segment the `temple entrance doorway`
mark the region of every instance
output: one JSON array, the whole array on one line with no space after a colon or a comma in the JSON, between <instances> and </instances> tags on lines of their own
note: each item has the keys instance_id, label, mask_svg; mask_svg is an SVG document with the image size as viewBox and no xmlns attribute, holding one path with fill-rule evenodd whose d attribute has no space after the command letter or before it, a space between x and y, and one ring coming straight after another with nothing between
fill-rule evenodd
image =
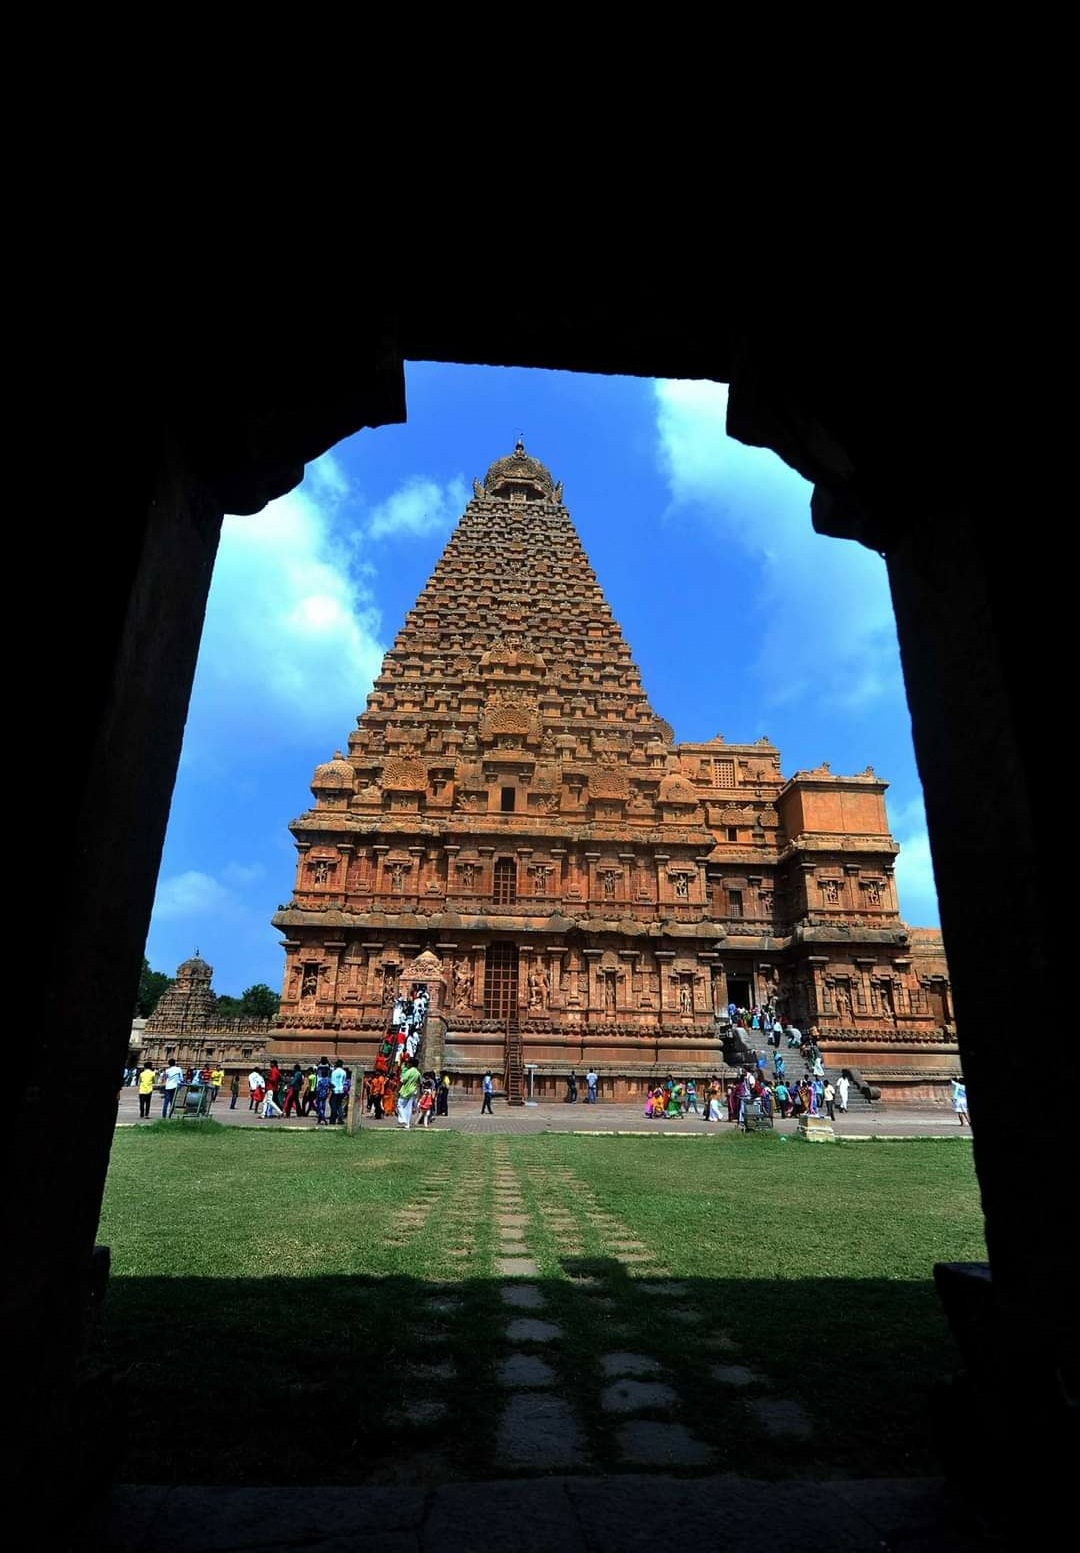
<instances>
[{"instance_id":1,"label":"temple entrance doorway","mask_svg":"<svg viewBox=\"0 0 1080 1553\"><path fill-rule=\"evenodd\" d=\"M749 977L729 975L727 979L728 989L728 1004L733 1003L740 1008L750 1007L752 1002L751 981Z\"/></svg>"},{"instance_id":2,"label":"temple entrance doorway","mask_svg":"<svg viewBox=\"0 0 1080 1553\"><path fill-rule=\"evenodd\" d=\"M519 960L517 944L499 942L489 945L486 951L484 983L484 1017L504 1022L516 1016L519 968Z\"/></svg>"}]
</instances>

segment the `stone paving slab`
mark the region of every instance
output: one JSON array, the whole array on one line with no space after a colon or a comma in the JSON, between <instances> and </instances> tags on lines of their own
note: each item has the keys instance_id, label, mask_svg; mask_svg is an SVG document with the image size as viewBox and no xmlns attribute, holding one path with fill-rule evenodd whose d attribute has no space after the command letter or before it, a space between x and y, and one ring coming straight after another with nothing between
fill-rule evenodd
<instances>
[{"instance_id":1,"label":"stone paving slab","mask_svg":"<svg viewBox=\"0 0 1080 1553\"><path fill-rule=\"evenodd\" d=\"M503 1467L552 1468L577 1466L583 1458L584 1448L577 1424L569 1404L562 1397L519 1393L509 1399L499 1423L496 1436L495 1459Z\"/></svg>"},{"instance_id":2,"label":"stone paving slab","mask_svg":"<svg viewBox=\"0 0 1080 1553\"><path fill-rule=\"evenodd\" d=\"M606 1377L654 1375L661 1371L661 1363L654 1357L626 1351L607 1353L601 1357L601 1369Z\"/></svg>"},{"instance_id":3,"label":"stone paving slab","mask_svg":"<svg viewBox=\"0 0 1080 1553\"><path fill-rule=\"evenodd\" d=\"M499 1277L516 1276L534 1277L538 1275L539 1269L535 1260L529 1257L504 1256L495 1258L495 1272Z\"/></svg>"},{"instance_id":4,"label":"stone paving slab","mask_svg":"<svg viewBox=\"0 0 1080 1553\"><path fill-rule=\"evenodd\" d=\"M578 1527L574 1507L567 1494L565 1478L508 1482L449 1485L437 1491L433 1498L420 1543L422 1553L594 1553L599 1544L587 1543Z\"/></svg>"},{"instance_id":5,"label":"stone paving slab","mask_svg":"<svg viewBox=\"0 0 1080 1553\"><path fill-rule=\"evenodd\" d=\"M521 1309L543 1309L546 1303L543 1293L537 1286L529 1284L510 1284L500 1287L500 1296L504 1305Z\"/></svg>"},{"instance_id":6,"label":"stone paving slab","mask_svg":"<svg viewBox=\"0 0 1080 1553\"><path fill-rule=\"evenodd\" d=\"M549 1342L563 1336L563 1329L556 1324L533 1318L524 1317L513 1320L507 1325L506 1334L511 1342Z\"/></svg>"},{"instance_id":7,"label":"stone paving slab","mask_svg":"<svg viewBox=\"0 0 1080 1553\"><path fill-rule=\"evenodd\" d=\"M498 1373L498 1381L501 1386L508 1388L518 1387L525 1388L545 1387L553 1385L555 1380L555 1371L539 1356L528 1354L512 1354L501 1363Z\"/></svg>"},{"instance_id":8,"label":"stone paving slab","mask_svg":"<svg viewBox=\"0 0 1080 1553\"><path fill-rule=\"evenodd\" d=\"M256 1488L126 1485L114 1490L109 1545L111 1553L217 1553L295 1546L300 1542L293 1515L282 1515L282 1488ZM337 1546L350 1545L365 1553L382 1547L377 1538L414 1532L414 1543L400 1542L399 1547L420 1546L416 1540L424 1515L424 1495L404 1496L397 1487L319 1488L320 1525L328 1533L324 1538L311 1528L306 1545L324 1551L331 1536Z\"/></svg>"},{"instance_id":9,"label":"stone paving slab","mask_svg":"<svg viewBox=\"0 0 1080 1553\"><path fill-rule=\"evenodd\" d=\"M704 1466L712 1460L712 1454L708 1447L680 1424L646 1420L635 1420L622 1426L616 1433L623 1460L644 1465L673 1467ZM681 1518L683 1501L679 1500ZM688 1524L696 1524L692 1519Z\"/></svg>"},{"instance_id":10,"label":"stone paving slab","mask_svg":"<svg viewBox=\"0 0 1080 1553\"><path fill-rule=\"evenodd\" d=\"M760 1374L745 1366L732 1364L711 1366L710 1373L713 1379L723 1385L736 1388L742 1388L763 1382L763 1378Z\"/></svg>"},{"instance_id":11,"label":"stone paving slab","mask_svg":"<svg viewBox=\"0 0 1080 1553\"><path fill-rule=\"evenodd\" d=\"M647 1475L568 1483L567 1493L576 1510L578 1523L590 1546L613 1553L631 1549L651 1553L686 1553L688 1540L700 1541L703 1547L760 1550L764 1553L805 1553L811 1550L841 1550L845 1553L882 1553L882 1540L874 1527L857 1515L838 1514L837 1502L817 1483L750 1484L731 1478L676 1480ZM666 1430L678 1426L638 1423L625 1426L634 1430ZM657 1506L677 1506L677 1514L657 1514Z\"/></svg>"},{"instance_id":12,"label":"stone paving slab","mask_svg":"<svg viewBox=\"0 0 1080 1553\"><path fill-rule=\"evenodd\" d=\"M669 1411L677 1406L678 1398L673 1388L664 1382L633 1379L618 1379L604 1389L600 1395L600 1407L605 1413L626 1414L653 1409Z\"/></svg>"}]
</instances>

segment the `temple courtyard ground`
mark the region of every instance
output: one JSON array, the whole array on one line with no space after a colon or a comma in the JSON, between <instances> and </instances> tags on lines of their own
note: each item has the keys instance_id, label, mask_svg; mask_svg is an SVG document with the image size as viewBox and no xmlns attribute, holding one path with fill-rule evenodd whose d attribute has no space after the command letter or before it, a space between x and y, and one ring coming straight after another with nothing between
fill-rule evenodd
<instances>
[{"instance_id":1,"label":"temple courtyard ground","mask_svg":"<svg viewBox=\"0 0 1080 1553\"><path fill-rule=\"evenodd\" d=\"M761 1480L922 1478L939 1470L929 1424L934 1382L960 1366L931 1285L932 1262L985 1257L977 1189L967 1137L807 1144L787 1136L700 1129L689 1142L658 1136L420 1132L232 1126L186 1121L118 1130L98 1240L112 1249L112 1277L93 1341L93 1359L119 1376L128 1412L120 1479L136 1484L298 1487L348 1485L423 1491L491 1480L666 1473L690 1480L730 1473Z\"/></svg>"}]
</instances>

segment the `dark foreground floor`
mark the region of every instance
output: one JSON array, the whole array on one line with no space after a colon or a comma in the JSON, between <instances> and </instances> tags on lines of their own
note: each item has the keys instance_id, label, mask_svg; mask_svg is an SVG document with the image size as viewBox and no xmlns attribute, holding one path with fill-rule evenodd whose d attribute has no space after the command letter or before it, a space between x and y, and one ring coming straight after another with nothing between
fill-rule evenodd
<instances>
[{"instance_id":1,"label":"dark foreground floor","mask_svg":"<svg viewBox=\"0 0 1080 1553\"><path fill-rule=\"evenodd\" d=\"M316 1553L591 1553L686 1553L689 1548L794 1550L841 1549L856 1553L967 1553L986 1545L934 1479L770 1483L725 1476L686 1481L655 1475L593 1478L554 1478L448 1485L426 1491L404 1487L273 1489L126 1486L115 1491L108 1545L116 1553L230 1553L234 1550L312 1550Z\"/></svg>"}]
</instances>

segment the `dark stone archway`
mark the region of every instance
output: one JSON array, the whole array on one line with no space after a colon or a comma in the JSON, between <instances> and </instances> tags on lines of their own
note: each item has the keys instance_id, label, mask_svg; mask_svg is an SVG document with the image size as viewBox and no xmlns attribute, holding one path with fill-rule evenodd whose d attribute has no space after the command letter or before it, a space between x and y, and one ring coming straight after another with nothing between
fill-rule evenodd
<instances>
[{"instance_id":1,"label":"dark stone archway","mask_svg":"<svg viewBox=\"0 0 1080 1553\"><path fill-rule=\"evenodd\" d=\"M994 1289L973 1362L988 1470L1024 1478L1023 1462L1065 1449L1065 1308L1076 1309L1067 1247L1072 1185L1054 1127L1025 1125L1006 1075L1018 1063L1017 1025L992 966L1007 947L1011 981L1047 995L1046 930L1035 860L1037 772L1047 757L1033 717L1043 651L1016 602L1043 596L1042 556L1001 517L991 388L972 330L959 328L954 297L922 291L869 299L843 292L749 295L718 305L719 284L656 265L646 287L586 294L572 279L476 276L410 293L354 278L328 331L301 286L222 298L187 288L184 318L149 326L134 300L113 314L114 391L96 396L89 362L74 359L65 385L82 410L52 501L65 516L93 504L101 510L58 548L46 533L37 544L49 585L43 613L70 666L61 690L53 673L42 676L37 700L52 713L60 690L74 749L61 757L68 827L75 839L46 937L45 1006L18 1091L10 1203L14 1268L8 1331L36 1335L16 1344L15 1386L27 1471L86 1488L69 1468L85 1423L75 1381L115 1104L221 517L225 511L253 512L300 480L304 464L350 432L404 419L404 359L450 360L730 381L732 434L773 448L815 483L814 526L880 549L888 560L974 1124ZM54 1075L74 1076L79 1100L59 1117ZM1033 1235L1033 1205L1048 1234Z\"/></svg>"}]
</instances>

